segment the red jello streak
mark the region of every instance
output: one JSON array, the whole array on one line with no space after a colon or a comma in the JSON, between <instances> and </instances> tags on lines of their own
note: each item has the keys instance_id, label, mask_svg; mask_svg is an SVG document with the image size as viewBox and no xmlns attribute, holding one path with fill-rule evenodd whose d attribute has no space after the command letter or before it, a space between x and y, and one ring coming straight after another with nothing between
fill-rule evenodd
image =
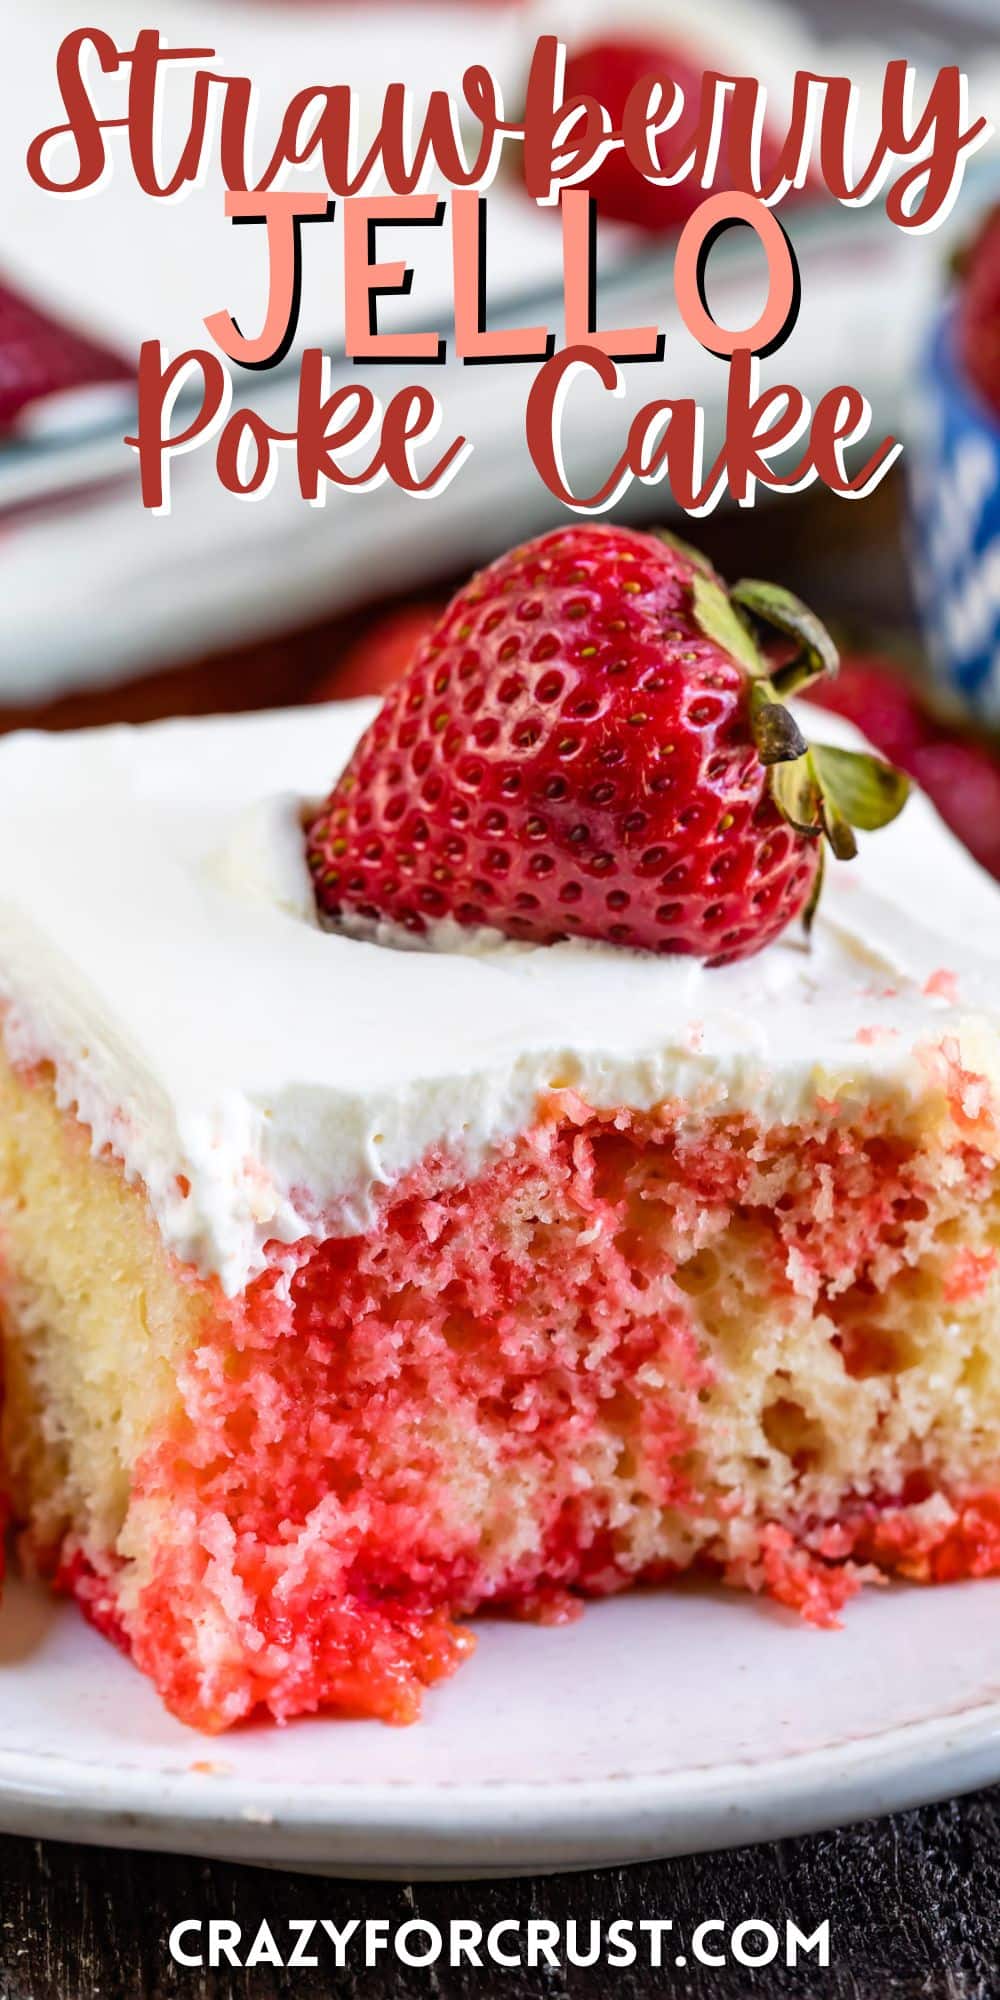
<instances>
[{"instance_id":1,"label":"red jello streak","mask_svg":"<svg viewBox=\"0 0 1000 2000\"><path fill-rule=\"evenodd\" d=\"M311 1251L287 1290L268 1272L234 1302L215 1291L200 1341L180 1366L183 1415L137 1469L132 1501L151 1521L152 1578L125 1619L130 1649L178 1716L208 1730L222 1729L264 1707L280 1720L326 1707L402 1723L417 1715L423 1689L454 1671L473 1641L454 1621L482 1605L542 1618L565 1616L577 1595L602 1595L670 1571L660 1560L638 1574L611 1525L603 1477L575 1484L570 1473L596 1438L635 1451L650 1504L699 1521L725 1519L725 1493L700 1490L692 1456L700 1393L712 1383L683 1301L642 1308L663 1261L661 1230L692 1243L707 1211L730 1211L751 1195L759 1158L776 1167L775 1136L733 1119L694 1139L666 1116L601 1118L574 1102L560 1123L542 1123L474 1182L458 1185L443 1160L431 1160L394 1190L369 1236L330 1239ZM756 1523L751 1553L727 1571L729 1581L767 1593L812 1623L829 1625L871 1572L867 1565L938 1579L1000 1571L1000 1492L965 1495L933 1512L918 1489L880 1505L846 1500L835 1519ZM769 1212L775 1296L788 1284L787 1261L853 1282L927 1211L918 1158L890 1132L847 1130L824 1120L787 1141L796 1200ZM95 1623L121 1642L113 1585L73 1556L60 1573ZM525 1535L504 1543L503 1494L512 1508L526 1490ZM959 1149L972 1184L978 1155L968 1142ZM648 1235L643 1217L652 1204L661 1224ZM501 1501L482 1508L482 1479Z\"/></svg>"},{"instance_id":2,"label":"red jello streak","mask_svg":"<svg viewBox=\"0 0 1000 2000\"><path fill-rule=\"evenodd\" d=\"M53 1580L53 1587L58 1591L74 1597L89 1622L121 1651L129 1655L132 1649L115 1602L113 1583L107 1574L100 1573L80 1549L76 1549L61 1559Z\"/></svg>"}]
</instances>

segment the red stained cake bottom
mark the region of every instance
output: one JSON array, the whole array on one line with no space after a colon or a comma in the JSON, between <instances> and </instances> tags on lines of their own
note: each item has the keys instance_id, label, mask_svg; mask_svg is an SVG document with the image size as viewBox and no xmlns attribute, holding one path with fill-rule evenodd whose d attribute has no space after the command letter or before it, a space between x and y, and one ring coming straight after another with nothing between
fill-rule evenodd
<instances>
[{"instance_id":1,"label":"red stained cake bottom","mask_svg":"<svg viewBox=\"0 0 1000 2000\"><path fill-rule=\"evenodd\" d=\"M466 1183L446 1160L431 1159L390 1194L371 1233L311 1245L289 1282L274 1267L235 1301L176 1264L169 1274L199 1327L178 1357L171 1404L129 1467L127 1504L113 1543L70 1521L47 1561L96 1625L128 1650L183 1720L214 1732L262 1710L281 1720L323 1709L405 1723L418 1713L423 1689L453 1672L474 1644L462 1622L481 1607L548 1619L637 1582L662 1584L691 1567L829 1625L861 1583L893 1570L923 1582L986 1574L1000 1569L1000 1382L994 1374L996 1171L983 1128L897 1129L887 1109L845 1121L830 1104L808 1126L762 1128L746 1117L599 1116L563 1091L536 1125ZM87 1162L87 1172L118 1176L115 1162Z\"/></svg>"}]
</instances>

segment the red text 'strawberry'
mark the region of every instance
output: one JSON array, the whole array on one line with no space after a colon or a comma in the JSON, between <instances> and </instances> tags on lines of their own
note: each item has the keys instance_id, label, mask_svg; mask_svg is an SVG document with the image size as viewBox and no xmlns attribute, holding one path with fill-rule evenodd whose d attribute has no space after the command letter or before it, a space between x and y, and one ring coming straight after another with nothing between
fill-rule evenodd
<instances>
[{"instance_id":1,"label":"red text 'strawberry'","mask_svg":"<svg viewBox=\"0 0 1000 2000\"><path fill-rule=\"evenodd\" d=\"M651 143L661 171L676 171L691 148L698 123L704 70L711 67L710 59L700 59L690 50L645 38L612 35L581 46L566 58L564 97L591 96L605 106L618 132L630 93L652 76L681 89L684 105L675 123ZM657 186L643 176L620 148L610 152L586 182L603 215L655 233L681 228L709 193L737 187L743 192L754 192L748 181L743 188L729 165L725 123L712 187L706 189L692 176L669 186ZM766 124L762 135L760 163L763 186L768 186L778 173L782 139ZM802 189L789 190L788 200L821 192L821 184L811 178Z\"/></svg>"}]
</instances>

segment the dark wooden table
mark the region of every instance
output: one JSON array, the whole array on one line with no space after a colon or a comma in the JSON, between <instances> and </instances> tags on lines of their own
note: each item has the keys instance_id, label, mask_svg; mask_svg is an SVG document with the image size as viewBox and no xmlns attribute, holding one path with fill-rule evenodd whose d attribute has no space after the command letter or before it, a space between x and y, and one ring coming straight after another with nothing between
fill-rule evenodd
<instances>
[{"instance_id":1,"label":"dark wooden table","mask_svg":"<svg viewBox=\"0 0 1000 2000\"><path fill-rule=\"evenodd\" d=\"M831 1996L831 2000L1000 2000L1000 1788L856 1829L769 1846L611 1872L519 1882L413 1886L335 1882L200 1861L0 1838L0 2000L238 2000L329 1996L505 1996L618 1995L625 2000L672 1994L722 2000L752 1995ZM440 1925L463 1915L488 1925L501 1917L596 1918L670 1916L681 1939L705 1918L720 1916L728 1927L755 1916L780 1926L787 1915L808 1932L830 1919L831 1967L709 1970L701 1967L624 1970L410 1970L388 1958L377 1969L337 1972L331 1957L316 1970L186 1971L171 1963L166 1942L173 1924L185 1917L232 1917L251 1935L265 1917L279 1936L291 1919L325 1916L341 1924L352 1916L401 1922L418 1914ZM911 638L912 620L901 553L898 487L888 482L862 509L817 498L699 524L699 538L726 573L778 573L846 633ZM70 706L45 721L109 720L108 705L136 719L175 707L239 706L304 695L362 621L354 617L193 668L172 683L162 675L101 701L99 718Z\"/></svg>"},{"instance_id":2,"label":"dark wooden table","mask_svg":"<svg viewBox=\"0 0 1000 2000\"><path fill-rule=\"evenodd\" d=\"M737 2000L753 1995L821 1996L823 2000L994 2000L1000 1992L1000 1790L835 1834L622 1870L524 1881L409 1886L331 1881L193 1860L0 1839L0 2000L236 2000L319 1999L401 2000L501 1994L512 2000L560 2000L560 1996L693 1996L693 2000ZM717 1915L729 1926L762 1915L778 1927L787 1915L806 1930L830 1918L830 1969L634 1970L407 1969L388 1958L377 1969L338 1972L320 1956L320 1970L183 1971L171 1963L166 1943L172 1926L185 1916L234 1918L251 1937L265 1916L278 1940L287 1940L289 1919L388 1918L391 1927L419 1915L442 1927L455 1917L474 1917L486 1927L501 1918L604 1919L672 1916L677 1938L689 1937L700 1920Z\"/></svg>"}]
</instances>

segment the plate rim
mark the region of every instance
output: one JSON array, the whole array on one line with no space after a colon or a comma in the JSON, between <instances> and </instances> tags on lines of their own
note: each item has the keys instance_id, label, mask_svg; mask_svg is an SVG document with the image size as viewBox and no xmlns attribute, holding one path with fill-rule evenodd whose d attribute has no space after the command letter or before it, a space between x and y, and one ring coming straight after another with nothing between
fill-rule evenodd
<instances>
[{"instance_id":1,"label":"plate rim","mask_svg":"<svg viewBox=\"0 0 1000 2000\"><path fill-rule=\"evenodd\" d=\"M783 1755L651 1775L627 1773L533 1785L521 1779L448 1783L326 1781L282 1806L279 1779L249 1781L239 1773L88 1765L48 1752L49 1772L40 1779L32 1753L0 1751L0 1826L5 1832L185 1853L361 1877L468 1879L611 1866L812 1833L967 1791L1000 1777L1000 1691L996 1697L871 1734ZM85 1779L68 1795L56 1772L67 1767Z\"/></svg>"}]
</instances>

